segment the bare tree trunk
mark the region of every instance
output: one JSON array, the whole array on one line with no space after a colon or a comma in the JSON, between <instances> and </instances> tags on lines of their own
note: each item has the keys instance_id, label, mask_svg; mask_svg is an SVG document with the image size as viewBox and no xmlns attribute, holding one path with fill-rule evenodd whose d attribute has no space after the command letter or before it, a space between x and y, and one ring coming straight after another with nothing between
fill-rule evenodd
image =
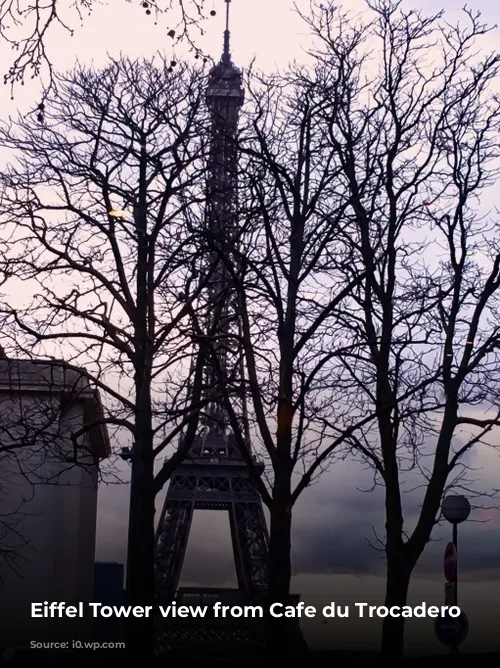
<instances>
[{"instance_id":1,"label":"bare tree trunk","mask_svg":"<svg viewBox=\"0 0 500 668\"><path fill-rule=\"evenodd\" d=\"M88 380L114 401L105 402L103 425L115 425L121 446L132 441L129 524L126 585L129 604L136 606L154 605L155 495L186 451L176 453L154 481L154 457L164 451L188 423L189 439L197 429L192 407L200 403L191 392L190 370L181 378L179 360L192 354L194 346L185 324L195 319L193 301L208 280L195 281L188 270L200 248L183 216L193 201L203 202L205 165L200 137L206 121L201 109L206 82L179 62L175 87L157 87L164 79L171 60L161 59L162 66L119 59L100 72L78 67L74 73L56 76L62 85L44 95L43 123L33 118L18 126L26 141L19 139L13 129L0 128L1 144L27 155L18 174L2 172L2 193L12 192L18 218L4 210L0 225L10 224L24 230L8 250L18 278L38 281L46 296L24 309L11 308L2 302L2 336L9 329L14 346L27 351L30 342L38 347L42 340L56 342L71 338L75 345L67 351L72 369L82 364L89 369ZM140 659L154 652L154 618L132 618L126 629L128 651ZM33 196L37 188L52 180L51 168L55 167L62 194L59 212L71 211L72 223L62 227L54 218L52 206ZM87 135L67 170L42 157L74 150L73 131ZM152 365L166 380L159 409L152 397ZM38 326L31 326L31 313L40 307L44 311ZM53 125L64 129L56 137L43 129ZM31 184L20 196L16 183ZM116 372L120 378L119 387L109 379ZM63 279L50 283L60 269ZM103 126L123 129L106 133ZM102 420L99 415L96 424L84 429L97 428ZM132 91L124 103L123 90ZM157 105L150 108L148 100L155 98ZM171 244L174 236L179 244L175 250ZM193 146L185 143L186 137L193 138ZM23 207L35 216L24 216ZM157 153L155 146L169 147ZM162 429L153 430L161 420Z\"/></svg>"},{"instance_id":2,"label":"bare tree trunk","mask_svg":"<svg viewBox=\"0 0 500 668\"><path fill-rule=\"evenodd\" d=\"M145 149L142 145L139 178L139 205L134 213L138 238L137 257L137 307L135 329L136 358L135 369L136 408L135 415L136 439L132 464L128 558L130 562L127 566L129 602L132 606L154 605L154 567L155 545L154 520L155 510L154 461L154 440L152 416L151 378L152 354L150 343L154 335L151 318L154 301L149 289L152 269L147 231L146 204L146 168ZM154 617L145 616L130 624L129 650L135 658L152 657L154 650Z\"/></svg>"},{"instance_id":3,"label":"bare tree trunk","mask_svg":"<svg viewBox=\"0 0 500 668\"><path fill-rule=\"evenodd\" d=\"M385 605L389 608L393 606L406 606L410 578L412 569L409 565L405 556L398 551L388 553L387 575ZM403 658L404 646L404 631L405 619L402 617L394 617L388 616L383 619L382 640L382 644L381 648L383 658L400 660Z\"/></svg>"},{"instance_id":4,"label":"bare tree trunk","mask_svg":"<svg viewBox=\"0 0 500 668\"><path fill-rule=\"evenodd\" d=\"M286 472L278 469L276 477L270 516L269 574L269 606L275 603L289 604L291 573L291 526L292 522L291 503L291 484L290 477ZM273 658L286 655L289 643L287 618L283 617L276 618L269 615L266 627L266 639L268 652Z\"/></svg>"},{"instance_id":5,"label":"bare tree trunk","mask_svg":"<svg viewBox=\"0 0 500 668\"><path fill-rule=\"evenodd\" d=\"M155 503L154 476L154 463L152 441L153 437L152 430L151 411L146 408L138 410L136 419L137 437L132 465L130 494L129 533L127 564L127 596L129 605L144 606L154 604L154 560L155 538L154 525ZM127 649L135 657L145 658L153 656L154 644L154 618L152 617L134 618L129 621L127 629Z\"/></svg>"}]
</instances>

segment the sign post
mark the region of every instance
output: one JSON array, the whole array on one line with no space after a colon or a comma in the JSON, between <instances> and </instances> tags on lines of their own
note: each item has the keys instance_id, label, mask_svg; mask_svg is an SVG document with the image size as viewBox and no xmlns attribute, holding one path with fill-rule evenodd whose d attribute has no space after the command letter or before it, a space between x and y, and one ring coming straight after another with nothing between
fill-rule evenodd
<instances>
[{"instance_id":1,"label":"sign post","mask_svg":"<svg viewBox=\"0 0 500 668\"><path fill-rule=\"evenodd\" d=\"M445 606L455 606L457 599L457 591L455 582L446 582L444 587L445 593Z\"/></svg>"},{"instance_id":2,"label":"sign post","mask_svg":"<svg viewBox=\"0 0 500 668\"><path fill-rule=\"evenodd\" d=\"M455 542L451 542L446 545L444 556L443 564L444 568L444 573L447 583L454 582L457 573L457 553L456 546Z\"/></svg>"},{"instance_id":3,"label":"sign post","mask_svg":"<svg viewBox=\"0 0 500 668\"><path fill-rule=\"evenodd\" d=\"M452 542L448 543L445 549L443 563L445 579L445 606L458 606L458 524L464 522L469 516L471 508L470 504L466 497L458 495L446 497L442 504L442 512L444 516L452 525ZM468 632L468 621L466 615L462 612L458 617L452 617L448 614L436 620L435 627L435 633L440 642L449 647L451 652L458 653L458 646L466 639Z\"/></svg>"}]
</instances>

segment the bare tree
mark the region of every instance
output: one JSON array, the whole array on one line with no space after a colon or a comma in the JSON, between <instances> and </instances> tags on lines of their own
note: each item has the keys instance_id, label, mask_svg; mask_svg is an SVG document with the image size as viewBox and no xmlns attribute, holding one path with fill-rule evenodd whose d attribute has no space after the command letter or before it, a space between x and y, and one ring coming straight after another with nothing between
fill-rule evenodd
<instances>
[{"instance_id":1,"label":"bare tree","mask_svg":"<svg viewBox=\"0 0 500 668\"><path fill-rule=\"evenodd\" d=\"M341 327L336 329L333 315L361 279L356 272L346 280L353 252L343 244L334 245L348 204L336 193L340 167L332 162L325 125L321 120L322 97L317 95L314 86L300 81L301 70L292 72L288 78L250 76L247 84L248 98L239 138L239 219L238 238L231 248L220 247L215 239L213 245L225 266L232 288L231 303L236 303L239 326L225 334L226 346L233 349L244 361L251 434L255 448L269 460L267 482L259 478L259 468L247 447L248 435L238 419L231 370L239 365L236 361L229 369L219 363L216 341L212 341L212 363L218 370L221 395L232 429L264 501L270 511L269 600L288 604L291 573L291 536L292 508L299 495L312 479L330 464L337 444L326 433L323 426L329 415L329 398L323 392L332 366L331 338L341 334ZM268 621L268 647L272 653L283 655L289 638L286 620L271 617ZM199 336L205 335L200 325Z\"/></svg>"},{"instance_id":2,"label":"bare tree","mask_svg":"<svg viewBox=\"0 0 500 668\"><path fill-rule=\"evenodd\" d=\"M292 508L299 495L336 457L351 452L368 462L385 489L387 577L386 605L404 605L411 573L439 517L442 494L449 485L465 484L463 456L498 424L498 296L500 259L494 225L479 217L477 199L497 176L499 105L489 85L498 72L498 56L474 57L475 41L489 32L476 13L466 12L467 26L453 27L441 22L441 13L430 17L401 9L398 1L367 2L371 15L365 22L337 13L332 6L321 6L306 18L319 41L313 68L293 68L287 76L263 80L251 88L251 104L241 138L242 167L240 181L241 237L234 261L224 257L239 303L241 333L235 336L244 351L254 431L271 464L268 485L254 478L270 511L269 597L286 603L289 594ZM423 504L413 533L405 527L402 496L408 469L422 476ZM404 618L385 618L382 646L387 655L402 655ZM285 647L285 622L270 619L270 643L278 653ZM244 453L244 440L226 391L225 404ZM220 368L222 393L231 384Z\"/></svg>"},{"instance_id":3,"label":"bare tree","mask_svg":"<svg viewBox=\"0 0 500 668\"><path fill-rule=\"evenodd\" d=\"M48 81L51 85L56 81L50 57L50 42L55 29L59 28L73 34L76 24L81 24L97 5L102 4L97 0L76 0L69 4L63 0L46 0L41 2L30 0L0 0L0 36L6 44L10 45L15 54L12 63L4 76L4 83L13 85L24 82L27 77L35 78L42 74L48 75ZM175 42L185 41L197 57L206 58L196 45L198 37L205 33L207 20L216 15L213 5L209 11L207 0L133 0L135 4L143 9L147 18L164 24L168 31L168 37ZM127 9L126 5L131 4L131 0L121 0L121 4L116 8L117 14Z\"/></svg>"},{"instance_id":4,"label":"bare tree","mask_svg":"<svg viewBox=\"0 0 500 668\"><path fill-rule=\"evenodd\" d=\"M22 524L24 516L23 506L25 506L27 500L23 499L21 503L16 505L14 509L0 513L0 587L4 587L6 573L12 573L17 577L22 576L22 568L28 558L26 552L31 550L31 542L23 530ZM7 493L2 484L0 487L0 498L3 498Z\"/></svg>"},{"instance_id":5,"label":"bare tree","mask_svg":"<svg viewBox=\"0 0 500 668\"><path fill-rule=\"evenodd\" d=\"M483 53L478 46L489 32L477 13L466 10L460 26L444 22L442 12L429 16L402 8L401 3L390 0L367 1L368 17L358 21L337 12L330 6L320 8L307 19L319 41L314 74L306 78L324 93L320 114L328 129L328 144L338 170L337 188L344 191L345 210L341 227L340 242L351 249L352 264L361 279L335 320L351 346L337 351L337 364L330 377L331 414L324 427L370 464L385 493L385 538L381 538L387 561L386 606L400 606L406 604L409 580L439 518L443 492L452 485L468 488L466 455L475 444L488 443L487 433L500 424L499 403L500 392L499 325L500 250L496 220L480 204L498 177L500 104L491 84L498 75L500 55ZM384 618L382 645L384 654L401 657L403 650L404 618ZM411 485L421 490L421 508L416 518L406 519L404 493ZM371 419L346 423L339 406L351 405Z\"/></svg>"},{"instance_id":6,"label":"bare tree","mask_svg":"<svg viewBox=\"0 0 500 668\"><path fill-rule=\"evenodd\" d=\"M131 604L151 605L153 597L154 527L155 496L189 448L200 411L201 355L192 344L190 317L198 310L197 297L211 274L209 268L197 278L198 259L194 233L203 210L205 161L204 152L203 76L181 64L174 71L167 60L160 58L152 62L113 61L103 72L79 68L68 76L60 76L38 123L30 116L1 127L0 140L15 153L16 162L2 174L3 270L19 295L25 294L24 304L7 299L3 305L2 333L10 337L10 350L32 357L64 358L67 368L83 367L91 385L103 392L106 408L105 423L122 428L121 437L130 443L131 475L127 588ZM138 652L152 650L152 621L132 625L130 641ZM155 464L183 432L184 444L155 471Z\"/></svg>"}]
</instances>

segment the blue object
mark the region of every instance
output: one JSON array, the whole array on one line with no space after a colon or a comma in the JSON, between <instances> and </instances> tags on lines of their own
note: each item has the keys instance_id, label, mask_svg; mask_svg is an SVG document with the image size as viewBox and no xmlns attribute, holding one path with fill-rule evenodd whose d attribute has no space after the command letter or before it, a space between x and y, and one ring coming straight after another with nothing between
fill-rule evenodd
<instances>
[{"instance_id":1,"label":"blue object","mask_svg":"<svg viewBox=\"0 0 500 668\"><path fill-rule=\"evenodd\" d=\"M108 562L96 562L94 574L94 595L93 602L100 603L107 606L118 606L123 605L124 599L124 567L122 563ZM93 621L93 640L101 642L119 641L123 640L123 620L114 616L107 618L96 617Z\"/></svg>"},{"instance_id":2,"label":"blue object","mask_svg":"<svg viewBox=\"0 0 500 668\"><path fill-rule=\"evenodd\" d=\"M463 643L467 636L469 629L469 625L467 617L462 611L458 617L452 617L447 613L442 617L436 619L435 626L435 634L438 640L444 645L450 647L455 647Z\"/></svg>"},{"instance_id":3,"label":"blue object","mask_svg":"<svg viewBox=\"0 0 500 668\"><path fill-rule=\"evenodd\" d=\"M96 562L94 574L94 602L99 602L105 605L121 605L123 601L124 575L124 568L123 564L115 562Z\"/></svg>"}]
</instances>

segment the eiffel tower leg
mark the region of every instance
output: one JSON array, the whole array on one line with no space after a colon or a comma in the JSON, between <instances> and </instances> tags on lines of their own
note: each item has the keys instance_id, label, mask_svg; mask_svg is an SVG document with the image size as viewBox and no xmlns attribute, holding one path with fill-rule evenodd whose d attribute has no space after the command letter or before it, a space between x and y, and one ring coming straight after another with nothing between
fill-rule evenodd
<instances>
[{"instance_id":1,"label":"eiffel tower leg","mask_svg":"<svg viewBox=\"0 0 500 668\"><path fill-rule=\"evenodd\" d=\"M268 537L262 505L260 499L252 502L233 501L229 507L230 524L236 569L239 589L247 593L262 593L266 591L268 586L267 565Z\"/></svg>"},{"instance_id":2,"label":"eiffel tower leg","mask_svg":"<svg viewBox=\"0 0 500 668\"><path fill-rule=\"evenodd\" d=\"M157 544L155 570L156 574L156 595L159 603L170 602L175 594L179 583L194 511L194 500L169 500L167 496L157 532Z\"/></svg>"}]
</instances>

